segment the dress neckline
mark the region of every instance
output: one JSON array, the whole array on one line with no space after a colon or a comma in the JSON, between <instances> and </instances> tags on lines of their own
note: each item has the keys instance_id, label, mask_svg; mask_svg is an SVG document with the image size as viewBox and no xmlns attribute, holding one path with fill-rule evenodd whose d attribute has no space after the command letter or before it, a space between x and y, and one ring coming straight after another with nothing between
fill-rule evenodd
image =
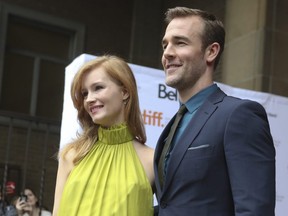
<instances>
[{"instance_id":1,"label":"dress neckline","mask_svg":"<svg viewBox=\"0 0 288 216\"><path fill-rule=\"evenodd\" d=\"M128 128L127 124L125 123L120 123L122 124L115 125L108 128L105 128L100 126L98 130L98 141L99 141L105 144L112 145L119 144L123 144L133 140L133 137L131 133Z\"/></svg>"}]
</instances>

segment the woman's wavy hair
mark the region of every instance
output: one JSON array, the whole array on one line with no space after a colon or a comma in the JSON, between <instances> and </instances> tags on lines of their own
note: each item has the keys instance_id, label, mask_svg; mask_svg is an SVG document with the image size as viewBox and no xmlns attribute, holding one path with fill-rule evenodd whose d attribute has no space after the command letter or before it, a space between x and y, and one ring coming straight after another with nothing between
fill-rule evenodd
<instances>
[{"instance_id":1,"label":"woman's wavy hair","mask_svg":"<svg viewBox=\"0 0 288 216\"><path fill-rule=\"evenodd\" d=\"M99 125L95 124L90 116L86 111L84 107L84 99L82 93L82 87L83 77L88 73L97 68L103 68L108 75L120 86L127 92L129 96L125 102L124 118L128 128L136 140L143 144L146 142L146 136L145 129L141 113L140 111L138 94L136 81L132 71L127 63L122 58L111 55L103 55L85 63L76 74L71 85L71 96L74 106L77 110L78 114L77 116L79 123L82 128L82 132L78 134L76 139L69 144L65 145L63 149L60 152L60 157L64 157L72 147L75 151L76 155L73 161L75 164L85 157L97 140L97 137Z\"/></svg>"}]
</instances>

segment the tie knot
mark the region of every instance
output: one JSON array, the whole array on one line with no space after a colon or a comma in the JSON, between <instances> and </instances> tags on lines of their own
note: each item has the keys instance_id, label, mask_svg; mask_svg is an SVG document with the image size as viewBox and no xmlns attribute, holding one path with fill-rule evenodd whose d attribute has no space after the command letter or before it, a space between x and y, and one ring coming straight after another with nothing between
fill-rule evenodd
<instances>
[{"instance_id":1,"label":"tie knot","mask_svg":"<svg viewBox=\"0 0 288 216\"><path fill-rule=\"evenodd\" d=\"M183 115L187 110L186 106L183 104L182 104L178 111L178 114Z\"/></svg>"}]
</instances>

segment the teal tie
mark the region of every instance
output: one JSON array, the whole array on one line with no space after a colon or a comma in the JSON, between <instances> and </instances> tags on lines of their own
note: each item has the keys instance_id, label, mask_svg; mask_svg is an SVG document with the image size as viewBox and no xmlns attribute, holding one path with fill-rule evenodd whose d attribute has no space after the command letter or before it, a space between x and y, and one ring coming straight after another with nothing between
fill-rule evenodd
<instances>
[{"instance_id":1,"label":"teal tie","mask_svg":"<svg viewBox=\"0 0 288 216\"><path fill-rule=\"evenodd\" d=\"M185 105L181 105L181 106L178 111L173 124L172 125L166 141L163 148L158 164L158 170L159 180L162 187L164 182L166 172L165 169L166 165L166 161L168 158L173 146L171 146L172 140L178 125L186 111L187 111L187 109Z\"/></svg>"}]
</instances>

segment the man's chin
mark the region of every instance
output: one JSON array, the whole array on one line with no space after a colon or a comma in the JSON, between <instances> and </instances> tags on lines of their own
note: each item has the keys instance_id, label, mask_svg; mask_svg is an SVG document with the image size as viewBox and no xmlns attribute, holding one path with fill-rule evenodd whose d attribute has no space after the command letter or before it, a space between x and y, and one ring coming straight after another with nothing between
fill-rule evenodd
<instances>
[{"instance_id":1,"label":"man's chin","mask_svg":"<svg viewBox=\"0 0 288 216\"><path fill-rule=\"evenodd\" d=\"M165 83L167 86L174 88L176 87L176 85L175 81L171 80L166 78Z\"/></svg>"}]
</instances>

